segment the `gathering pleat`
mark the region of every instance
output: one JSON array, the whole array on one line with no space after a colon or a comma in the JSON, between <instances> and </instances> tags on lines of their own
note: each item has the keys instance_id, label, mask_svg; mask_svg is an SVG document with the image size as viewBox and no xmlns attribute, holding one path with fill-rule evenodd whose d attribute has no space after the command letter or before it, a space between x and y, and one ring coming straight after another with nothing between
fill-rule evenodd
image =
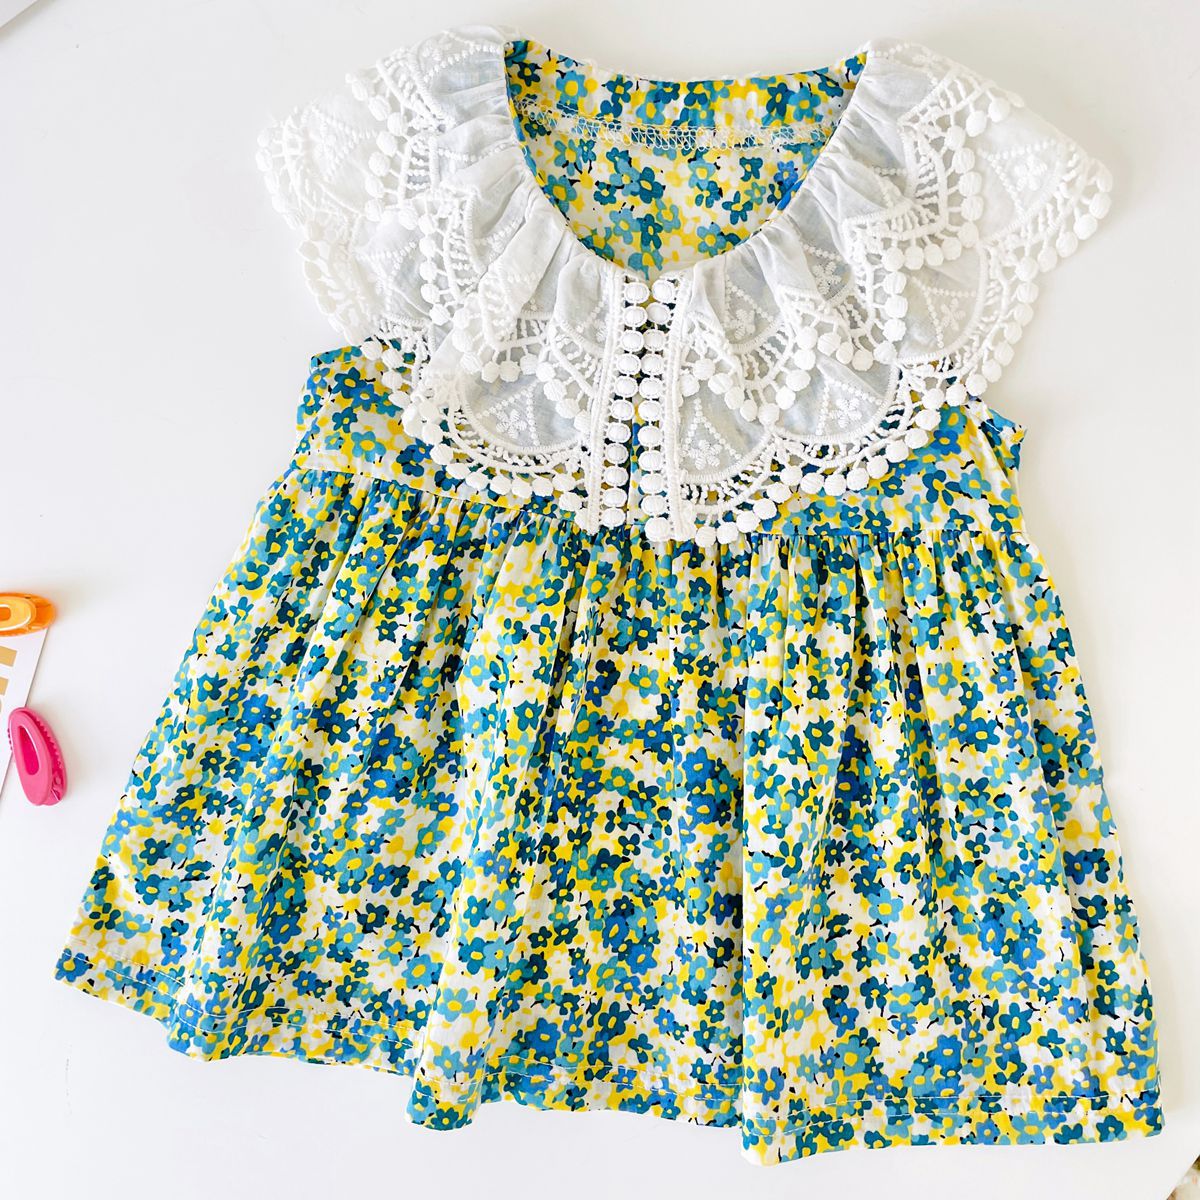
<instances>
[{"instance_id":1,"label":"gathering pleat","mask_svg":"<svg viewBox=\"0 0 1200 1200\"><path fill-rule=\"evenodd\" d=\"M1045 792L1046 856L1054 862L1054 879L1062 890L1062 955L1079 972L1071 998L1072 1032L1080 1048L1078 1072L1092 1094L1115 1093L1125 1098L1138 1120L1152 1122L1155 1105L1153 1002L1145 962L1135 949L1139 943L1139 925L1126 887L1124 863L1101 766L1095 729L1061 599L1037 549L1025 540L1003 537L992 542L1000 602L1008 622L1014 671L1020 674L1022 695Z\"/></svg>"},{"instance_id":2,"label":"gathering pleat","mask_svg":"<svg viewBox=\"0 0 1200 1200\"><path fill-rule=\"evenodd\" d=\"M486 544L480 573L488 582L468 630L457 684L463 767L456 790L466 816L438 983L418 1045L409 1110L413 1118L444 1127L463 1123L480 1103L489 1063L498 1049L495 1033L500 1017L500 995L508 977L513 950L520 942L529 895L528 878L541 836L546 790L552 785L547 762L576 627L581 578L588 562L575 537L558 528L547 533L538 520L517 519Z\"/></svg>"},{"instance_id":3,"label":"gathering pleat","mask_svg":"<svg viewBox=\"0 0 1200 1200\"><path fill-rule=\"evenodd\" d=\"M860 581L853 551L837 542L802 539L761 546L751 570L743 795L743 969L745 1069L743 1135L750 1147L793 1130L793 1110L805 1102L816 1108L823 1100L817 1063L826 941L820 881L834 837L840 762L853 690L854 628Z\"/></svg>"},{"instance_id":4,"label":"gathering pleat","mask_svg":"<svg viewBox=\"0 0 1200 1200\"><path fill-rule=\"evenodd\" d=\"M247 767L238 784L245 801L235 819L228 852L212 893L209 919L189 952L193 967L178 1002L179 1015L189 1026L183 1036L205 1038L211 1025L237 1011L256 1012L272 971L309 938L336 921L299 880L326 881L335 894L348 877L346 857L354 845L344 839L347 806L353 815L368 764L372 690L382 677L376 645L385 604L395 607L420 630L420 609L406 602L393 565L421 561L436 575L438 554L432 548L445 538L444 517L428 521L417 496L397 511L388 501L386 488L372 487L337 514L324 571L309 578L304 598L296 597L309 636L288 686L286 701L276 710L263 751ZM240 1022L213 1037L229 1036L233 1049L255 1033L254 1022ZM378 588L385 576L391 585L385 602ZM241 939L230 937L230 929L245 931ZM327 893L316 888L318 901Z\"/></svg>"}]
</instances>

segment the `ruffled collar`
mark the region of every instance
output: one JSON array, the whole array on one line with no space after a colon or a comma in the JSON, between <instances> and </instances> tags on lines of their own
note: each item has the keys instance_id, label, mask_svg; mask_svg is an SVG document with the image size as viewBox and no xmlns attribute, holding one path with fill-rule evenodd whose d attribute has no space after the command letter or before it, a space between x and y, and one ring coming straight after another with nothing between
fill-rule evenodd
<instances>
[{"instance_id":1,"label":"ruffled collar","mask_svg":"<svg viewBox=\"0 0 1200 1200\"><path fill-rule=\"evenodd\" d=\"M304 234L308 278L324 308L345 335L377 345L407 428L469 491L552 496L587 529L636 523L650 539L730 540L752 530L790 496L867 489L930 436L942 406L977 398L999 377L1030 315L1038 276L1090 234L1107 207L1108 173L1079 147L999 87L923 47L883 39L860 48L866 62L839 121L801 186L749 236L712 257L647 281L588 248L537 183L513 121L505 57L520 34L506 25L445 29L351 77L349 95L308 104L266 131L261 158L278 203Z\"/></svg>"}]
</instances>

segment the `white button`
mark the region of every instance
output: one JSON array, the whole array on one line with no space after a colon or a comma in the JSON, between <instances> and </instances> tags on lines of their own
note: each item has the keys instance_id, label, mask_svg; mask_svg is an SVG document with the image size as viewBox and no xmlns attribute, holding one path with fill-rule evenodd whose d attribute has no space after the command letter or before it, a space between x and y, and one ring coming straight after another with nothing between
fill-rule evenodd
<instances>
[{"instance_id":1,"label":"white button","mask_svg":"<svg viewBox=\"0 0 1200 1200\"><path fill-rule=\"evenodd\" d=\"M614 382L614 390L619 396L630 397L634 396L637 392L638 388L638 382L632 375L620 375Z\"/></svg>"},{"instance_id":2,"label":"white button","mask_svg":"<svg viewBox=\"0 0 1200 1200\"><path fill-rule=\"evenodd\" d=\"M654 353L647 353L642 356L641 361L641 370L647 374L652 375L662 375L665 370L665 360L660 354Z\"/></svg>"},{"instance_id":3,"label":"white button","mask_svg":"<svg viewBox=\"0 0 1200 1200\"><path fill-rule=\"evenodd\" d=\"M644 336L644 342L645 348L654 351L661 351L666 347L667 341L667 337L665 332L656 328L652 328L645 331Z\"/></svg>"},{"instance_id":4,"label":"white button","mask_svg":"<svg viewBox=\"0 0 1200 1200\"><path fill-rule=\"evenodd\" d=\"M654 299L668 304L676 298L676 288L673 282L663 278L659 278L653 284L651 290Z\"/></svg>"},{"instance_id":5,"label":"white button","mask_svg":"<svg viewBox=\"0 0 1200 1200\"><path fill-rule=\"evenodd\" d=\"M665 325L669 323L671 314L671 310L664 304L653 300L645 309L645 313L652 322L661 325Z\"/></svg>"},{"instance_id":6,"label":"white button","mask_svg":"<svg viewBox=\"0 0 1200 1200\"><path fill-rule=\"evenodd\" d=\"M631 401L627 399L617 399L610 405L610 412L613 418L619 421L628 421L634 416L634 407Z\"/></svg>"},{"instance_id":7,"label":"white button","mask_svg":"<svg viewBox=\"0 0 1200 1200\"><path fill-rule=\"evenodd\" d=\"M626 494L624 490L617 488L606 488L602 491L601 502L605 507L623 507L626 500Z\"/></svg>"},{"instance_id":8,"label":"white button","mask_svg":"<svg viewBox=\"0 0 1200 1200\"><path fill-rule=\"evenodd\" d=\"M644 421L655 423L661 420L663 413L662 403L656 399L648 399L641 402L638 407L638 414Z\"/></svg>"},{"instance_id":9,"label":"white button","mask_svg":"<svg viewBox=\"0 0 1200 1200\"><path fill-rule=\"evenodd\" d=\"M625 468L618 466L609 466L604 469L603 476L604 481L611 485L619 487L623 486L628 480L628 473Z\"/></svg>"},{"instance_id":10,"label":"white button","mask_svg":"<svg viewBox=\"0 0 1200 1200\"><path fill-rule=\"evenodd\" d=\"M626 329L621 333L620 344L625 351L636 352L642 349L644 342L643 334L639 330L633 329Z\"/></svg>"},{"instance_id":11,"label":"white button","mask_svg":"<svg viewBox=\"0 0 1200 1200\"><path fill-rule=\"evenodd\" d=\"M646 522L645 529L646 535L650 540L658 542L667 540L670 530L669 522L662 516L652 518Z\"/></svg>"},{"instance_id":12,"label":"white button","mask_svg":"<svg viewBox=\"0 0 1200 1200\"><path fill-rule=\"evenodd\" d=\"M657 399L661 397L664 389L662 379L652 376L645 376L638 383L638 390L641 395L649 399Z\"/></svg>"},{"instance_id":13,"label":"white button","mask_svg":"<svg viewBox=\"0 0 1200 1200\"><path fill-rule=\"evenodd\" d=\"M602 511L600 519L605 526L611 528L616 528L625 524L625 514L622 508L606 508Z\"/></svg>"},{"instance_id":14,"label":"white button","mask_svg":"<svg viewBox=\"0 0 1200 1200\"><path fill-rule=\"evenodd\" d=\"M623 321L625 325L631 328L639 327L644 324L647 318L647 309L639 305L629 305L623 311Z\"/></svg>"},{"instance_id":15,"label":"white button","mask_svg":"<svg viewBox=\"0 0 1200 1200\"><path fill-rule=\"evenodd\" d=\"M610 442L623 443L628 442L631 435L631 430L629 426L615 421L609 423L606 429L606 439Z\"/></svg>"},{"instance_id":16,"label":"white button","mask_svg":"<svg viewBox=\"0 0 1200 1200\"><path fill-rule=\"evenodd\" d=\"M641 360L637 354L626 352L619 355L616 363L618 370L626 374L634 375L637 374L641 366Z\"/></svg>"},{"instance_id":17,"label":"white button","mask_svg":"<svg viewBox=\"0 0 1200 1200\"><path fill-rule=\"evenodd\" d=\"M630 304L638 305L644 303L650 296L650 290L644 281L634 280L626 283L624 289L625 300Z\"/></svg>"}]
</instances>

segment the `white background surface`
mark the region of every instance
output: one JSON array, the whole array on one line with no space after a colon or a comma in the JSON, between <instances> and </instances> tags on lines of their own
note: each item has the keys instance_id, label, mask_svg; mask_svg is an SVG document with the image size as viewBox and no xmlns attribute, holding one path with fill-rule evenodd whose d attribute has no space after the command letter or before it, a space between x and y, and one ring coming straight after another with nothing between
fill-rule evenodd
<instances>
[{"instance_id":1,"label":"white background surface","mask_svg":"<svg viewBox=\"0 0 1200 1200\"><path fill-rule=\"evenodd\" d=\"M56 809L34 810L11 778L0 799L0 1193L15 1198L470 1196L843 1197L1162 1200L1200 1148L1200 844L1197 796L1197 469L1197 10L1193 4L1058 0L1054 3L766 2L399 4L392 0L43 0L0 32L0 213L3 311L0 315L0 588L42 591L60 606L30 698L60 733L72 778L68 799ZM611 67L669 78L791 70L839 60L872 36L911 37L967 63L1016 92L1112 167L1116 205L1096 238L1049 279L1020 353L989 401L1028 427L1021 477L1026 516L1064 598L1089 692L1158 1006L1168 1125L1161 1137L1095 1147L852 1150L762 1171L740 1159L736 1133L624 1114L564 1115L491 1104L466 1131L438 1134L405 1124L407 1081L366 1071L256 1058L204 1065L168 1051L157 1024L54 983L51 971L138 744L154 717L205 601L240 539L256 500L290 455L293 412L311 354L337 344L303 286L290 232L271 208L254 164L256 133L265 122L398 45L459 21L509 21L540 41Z\"/></svg>"}]
</instances>

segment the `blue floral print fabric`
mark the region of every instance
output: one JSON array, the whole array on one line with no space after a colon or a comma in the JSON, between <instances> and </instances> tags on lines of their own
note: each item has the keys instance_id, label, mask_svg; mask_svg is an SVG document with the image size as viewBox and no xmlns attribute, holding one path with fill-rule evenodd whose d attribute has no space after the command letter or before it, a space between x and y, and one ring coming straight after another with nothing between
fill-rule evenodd
<instances>
[{"instance_id":1,"label":"blue floral print fabric","mask_svg":"<svg viewBox=\"0 0 1200 1200\"><path fill-rule=\"evenodd\" d=\"M533 175L586 247L637 272L651 273L722 253L751 234L789 201L828 140L863 67L864 55L856 55L831 69L731 79L676 81L651 80L618 72L604 72L529 39L515 39L507 59L510 101L524 156Z\"/></svg>"},{"instance_id":2,"label":"blue floral print fabric","mask_svg":"<svg viewBox=\"0 0 1200 1200\"><path fill-rule=\"evenodd\" d=\"M205 1060L257 1053L370 1067L410 1077L406 1116L429 1129L457 1129L493 1100L564 1110L619 1109L738 1130L746 1158L764 1165L857 1145L1106 1141L1161 1128L1154 1008L1087 701L1059 596L1023 518L1016 487L1023 429L977 398L943 405L884 473L859 490L781 495L753 529L728 539L650 541L638 522L588 531L548 495L470 491L402 418L418 365L408 342L394 338L386 370L375 347L343 346L314 357L298 413L296 450L263 497L183 656L172 688L137 757L56 968L60 980L160 1021L171 1048ZM530 171L591 252L646 274L744 241L796 189L856 83L861 57L830 71L675 84L607 73L601 87L589 66L517 40L507 68ZM725 110L789 129L767 158L726 138L711 146L678 134L715 125ZM589 141L587 123L627 117L673 134L628 147ZM561 137L538 108L547 93L580 119ZM643 409L629 417L630 472L645 449Z\"/></svg>"},{"instance_id":3,"label":"blue floral print fabric","mask_svg":"<svg viewBox=\"0 0 1200 1200\"><path fill-rule=\"evenodd\" d=\"M483 1102L504 1098L555 1109L618 1108L740 1129L747 1156L767 1163L856 1144L1106 1140L1160 1126L1152 1004L1088 708L1059 598L1023 523L1014 486L1021 429L981 405L946 409L933 438L869 494L807 498L735 545L650 547L634 528L586 534L548 501L464 501L402 427L374 368L352 347L314 359L295 458L263 498L241 548L203 615L168 699L140 754L57 971L61 979L161 1020L173 1048L207 1059L255 1052L368 1065L413 1076L409 1116L435 1129L463 1125Z\"/></svg>"}]
</instances>

